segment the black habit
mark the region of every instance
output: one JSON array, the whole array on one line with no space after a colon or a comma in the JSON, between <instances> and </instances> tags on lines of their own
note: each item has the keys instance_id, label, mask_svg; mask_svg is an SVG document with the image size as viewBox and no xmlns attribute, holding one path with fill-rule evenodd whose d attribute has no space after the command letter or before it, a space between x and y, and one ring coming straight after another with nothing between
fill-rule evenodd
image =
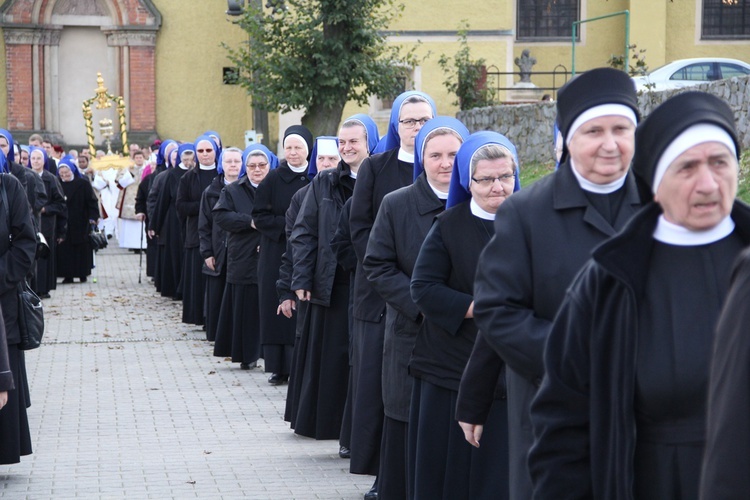
<instances>
[{"instance_id":1,"label":"black habit","mask_svg":"<svg viewBox=\"0 0 750 500\"><path fill-rule=\"evenodd\" d=\"M96 221L99 217L99 210L96 196L88 179L75 177L70 181L61 183L66 202L68 217L68 227L66 239L57 247L57 276L69 279L76 277L84 278L90 275L93 264L93 252L89 241L90 221Z\"/></svg>"},{"instance_id":2,"label":"black habit","mask_svg":"<svg viewBox=\"0 0 750 500\"><path fill-rule=\"evenodd\" d=\"M49 256L37 260L36 292L40 295L48 294L51 289L56 289L57 273L56 268L57 238L65 238L67 223L67 210L64 194L58 178L46 171L42 171L41 178L45 187L47 202L42 208L41 217L41 231L45 238L50 250Z\"/></svg>"},{"instance_id":3,"label":"black habit","mask_svg":"<svg viewBox=\"0 0 750 500\"><path fill-rule=\"evenodd\" d=\"M163 166L157 166L157 168L141 180L136 194L135 205L135 210L136 214L142 214L146 215L144 222L146 228L149 228L149 213L147 201L152 184L158 174L167 168ZM146 253L146 275L153 278L155 275L157 245L155 239L148 237L146 239L147 244Z\"/></svg>"},{"instance_id":4,"label":"black habit","mask_svg":"<svg viewBox=\"0 0 750 500\"><path fill-rule=\"evenodd\" d=\"M226 284L221 304L214 348L214 355L222 357L231 356L232 362L250 364L256 362L260 356L260 336L258 278L258 250L260 242L260 234L252 225L252 213L255 196L255 189L246 176L222 189L213 211L214 222L227 233L226 264Z\"/></svg>"},{"instance_id":5,"label":"black habit","mask_svg":"<svg viewBox=\"0 0 750 500\"><path fill-rule=\"evenodd\" d=\"M385 302L369 282L362 268L372 227L383 199L387 194L413 182L413 164L398 160L399 147L364 159L358 171L357 182L353 193L349 227L353 246L357 257L352 312L353 319L352 332L353 365L357 379L354 385L352 408L352 424L350 473L377 475L380 461L380 450L384 412L382 397L382 359L385 325Z\"/></svg>"},{"instance_id":6,"label":"black habit","mask_svg":"<svg viewBox=\"0 0 750 500\"><path fill-rule=\"evenodd\" d=\"M736 201L731 215L736 225L732 234L712 244L695 247L682 247L655 242L653 234L661 208L653 202L636 214L620 234L599 246L569 289L551 329L543 357L547 372L532 407L531 416L536 440L529 456L529 468L534 481L534 493L538 498L585 497L613 499L648 498L672 499L697 497L704 432L708 362L715 324L728 286L731 263L750 240L750 207Z\"/></svg>"},{"instance_id":7,"label":"black habit","mask_svg":"<svg viewBox=\"0 0 750 500\"><path fill-rule=\"evenodd\" d=\"M294 261L291 289L311 291L308 328L302 331L299 341L299 351L305 354L298 357L296 378L301 382L294 433L318 439L337 439L340 435L349 377L349 339L348 316L349 294L349 273L340 267L330 246L330 242L338 225L342 206L351 196L355 182L351 176L349 166L341 160L336 168L318 173L311 183L300 209L290 238L293 251Z\"/></svg>"},{"instance_id":8,"label":"black habit","mask_svg":"<svg viewBox=\"0 0 750 500\"><path fill-rule=\"evenodd\" d=\"M217 175L201 196L198 224L199 244L200 255L203 260L202 271L205 277L205 302L204 306L205 314L206 335L207 341L214 341L216 336L216 330L219 319L221 304L226 282L226 231L217 224L215 224L212 211L218 200L222 190L226 185L224 175ZM212 256L215 260L212 271L204 261Z\"/></svg>"},{"instance_id":9,"label":"black habit","mask_svg":"<svg viewBox=\"0 0 750 500\"><path fill-rule=\"evenodd\" d=\"M191 324L204 325L205 276L202 272L204 263L200 253L199 243L198 222L202 195L217 175L216 167L205 169L198 165L182 176L178 186L176 204L177 213L184 225L185 231L182 277L182 289L183 305L182 322Z\"/></svg>"},{"instance_id":10,"label":"black habit","mask_svg":"<svg viewBox=\"0 0 750 500\"><path fill-rule=\"evenodd\" d=\"M157 200L153 210L153 216L149 227L158 235L159 254L158 275L159 277L157 287L162 296L171 297L178 299L182 298L181 287L181 279L185 233L183 222L179 219L175 204L180 180L187 171L179 166L167 170L156 178L150 192L157 191Z\"/></svg>"},{"instance_id":11,"label":"black habit","mask_svg":"<svg viewBox=\"0 0 750 500\"><path fill-rule=\"evenodd\" d=\"M278 301L276 287L282 255L286 250L285 215L293 194L310 182L306 171L299 173L293 172L284 160L278 168L271 170L257 188L252 216L261 235L259 266L260 325L266 373L289 375L291 367L295 330L295 319L277 315Z\"/></svg>"}]
</instances>

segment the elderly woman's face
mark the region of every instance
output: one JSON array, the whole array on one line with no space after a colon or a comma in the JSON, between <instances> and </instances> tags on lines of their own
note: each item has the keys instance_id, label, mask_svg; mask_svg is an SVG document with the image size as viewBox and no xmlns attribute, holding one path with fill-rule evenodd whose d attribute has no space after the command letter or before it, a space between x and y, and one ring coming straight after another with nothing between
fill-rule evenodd
<instances>
[{"instance_id":1,"label":"elderly woman's face","mask_svg":"<svg viewBox=\"0 0 750 500\"><path fill-rule=\"evenodd\" d=\"M499 207L513 192L515 181L515 168L511 159L507 157L488 160L480 160L477 164L469 186L472 197L481 209L489 213L495 213Z\"/></svg>"},{"instance_id":2,"label":"elderly woman's face","mask_svg":"<svg viewBox=\"0 0 750 500\"><path fill-rule=\"evenodd\" d=\"M197 143L196 148L197 155L199 164L207 166L215 164L216 152L211 142L206 140L202 140Z\"/></svg>"},{"instance_id":3,"label":"elderly woman's face","mask_svg":"<svg viewBox=\"0 0 750 500\"><path fill-rule=\"evenodd\" d=\"M306 160L307 155L306 151L306 147L301 140L295 137L285 139L284 146L285 158L288 164L293 167L298 167L303 165Z\"/></svg>"},{"instance_id":4,"label":"elderly woman's face","mask_svg":"<svg viewBox=\"0 0 750 500\"><path fill-rule=\"evenodd\" d=\"M738 178L738 163L736 158L726 146L718 142L707 142L692 147L676 158L667 169L657 189L655 199L661 206L668 221L694 231L711 229L720 223L731 211L737 190Z\"/></svg>"},{"instance_id":5,"label":"elderly woman's face","mask_svg":"<svg viewBox=\"0 0 750 500\"><path fill-rule=\"evenodd\" d=\"M225 151L222 157L222 166L226 180L236 180L238 177L241 169L242 163L241 153L237 151Z\"/></svg>"},{"instance_id":6,"label":"elderly woman's face","mask_svg":"<svg viewBox=\"0 0 750 500\"><path fill-rule=\"evenodd\" d=\"M270 166L265 155L259 154L257 155L252 155L248 156L246 166L246 173L253 184L258 185L265 177L270 170Z\"/></svg>"},{"instance_id":7,"label":"elderly woman's face","mask_svg":"<svg viewBox=\"0 0 750 500\"><path fill-rule=\"evenodd\" d=\"M72 172L68 166L63 164L63 165L59 166L58 171L59 176L60 178L63 182L67 182L72 181L74 176Z\"/></svg>"},{"instance_id":8,"label":"elderly woman's face","mask_svg":"<svg viewBox=\"0 0 750 500\"><path fill-rule=\"evenodd\" d=\"M628 119L622 116L610 115L592 119L584 123L574 134L568 147L571 159L578 173L588 180L596 184L607 184L623 177L627 172L633 157L635 141L634 137L635 125Z\"/></svg>"},{"instance_id":9,"label":"elderly woman's face","mask_svg":"<svg viewBox=\"0 0 750 500\"><path fill-rule=\"evenodd\" d=\"M34 150L30 156L30 161L32 170L39 173L43 170L45 162L42 152L38 150Z\"/></svg>"}]
</instances>

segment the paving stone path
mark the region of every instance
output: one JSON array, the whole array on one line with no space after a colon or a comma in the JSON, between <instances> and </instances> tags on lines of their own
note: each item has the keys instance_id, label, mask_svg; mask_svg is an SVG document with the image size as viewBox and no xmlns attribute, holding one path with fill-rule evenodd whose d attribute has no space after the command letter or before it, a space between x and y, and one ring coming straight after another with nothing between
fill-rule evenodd
<instances>
[{"instance_id":1,"label":"paving stone path","mask_svg":"<svg viewBox=\"0 0 750 500\"><path fill-rule=\"evenodd\" d=\"M348 461L339 458L337 441L318 441L294 435L283 420L286 386L270 387L262 370L241 371L236 364L212 356L212 348L201 329L181 323L181 303L159 297L144 274L138 284L138 255L112 246L96 255L98 265L86 284L60 285L44 303L47 326L43 347L26 354L32 404L29 414L34 453L14 466L0 466L0 498L78 498L153 498L358 499L370 488L372 478L348 474Z\"/></svg>"}]
</instances>

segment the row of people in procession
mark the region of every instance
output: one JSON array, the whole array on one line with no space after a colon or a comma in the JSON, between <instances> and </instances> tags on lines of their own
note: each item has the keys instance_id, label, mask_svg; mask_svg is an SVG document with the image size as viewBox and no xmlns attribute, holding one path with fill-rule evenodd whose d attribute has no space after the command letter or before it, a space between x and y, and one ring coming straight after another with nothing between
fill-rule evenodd
<instances>
[{"instance_id":1,"label":"row of people in procession","mask_svg":"<svg viewBox=\"0 0 750 500\"><path fill-rule=\"evenodd\" d=\"M262 357L270 385L288 383L285 416L297 434L317 439L339 439L339 455L350 459L350 472L376 476L367 498L558 498L571 494L601 498L697 498L705 438L709 370L715 327L728 289L733 261L747 244L747 206L735 200L740 146L731 109L718 98L692 91L670 99L641 123L633 83L623 72L598 68L577 77L559 91L557 124L563 139L561 163L555 172L522 191L519 182L520 161L514 144L501 134L485 131L472 134L455 118L439 116L430 96L409 91L395 99L387 133L381 139L372 118L358 114L344 120L336 137L315 137L303 126L290 127L284 133L282 162L266 147L223 148L218 134L210 132L190 144L162 143L155 172L141 182L135 210L146 218L152 246L148 268L160 293L183 301L183 322L204 326L215 353L250 370Z\"/></svg>"}]
</instances>

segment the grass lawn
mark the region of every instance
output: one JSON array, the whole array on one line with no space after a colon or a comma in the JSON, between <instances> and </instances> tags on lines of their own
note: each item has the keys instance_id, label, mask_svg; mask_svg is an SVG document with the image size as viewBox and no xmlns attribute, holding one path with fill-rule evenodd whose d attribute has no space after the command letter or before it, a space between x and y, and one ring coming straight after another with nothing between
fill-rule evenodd
<instances>
[{"instance_id":1,"label":"grass lawn","mask_svg":"<svg viewBox=\"0 0 750 500\"><path fill-rule=\"evenodd\" d=\"M747 203L750 203L750 150L746 150L742 155L740 161L739 183L737 197ZM554 171L554 164L525 163L521 167L521 186L526 187L542 177Z\"/></svg>"}]
</instances>

